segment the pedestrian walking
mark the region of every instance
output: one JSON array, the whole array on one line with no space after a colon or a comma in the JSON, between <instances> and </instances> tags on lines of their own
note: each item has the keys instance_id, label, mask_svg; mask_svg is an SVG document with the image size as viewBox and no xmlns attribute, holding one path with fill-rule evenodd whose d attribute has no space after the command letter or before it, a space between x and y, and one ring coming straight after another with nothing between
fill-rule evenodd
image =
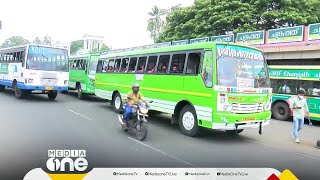
<instances>
[{"instance_id":1,"label":"pedestrian walking","mask_svg":"<svg viewBox=\"0 0 320 180\"><path fill-rule=\"evenodd\" d=\"M308 108L306 99L304 98L305 92L304 90L299 90L298 92L298 96L293 97L292 101L290 103L290 108L292 109L293 113L293 132L294 139L296 143L300 143L299 136L299 131L301 130L304 123L304 121L305 113L309 118L309 110Z\"/></svg>"}]
</instances>

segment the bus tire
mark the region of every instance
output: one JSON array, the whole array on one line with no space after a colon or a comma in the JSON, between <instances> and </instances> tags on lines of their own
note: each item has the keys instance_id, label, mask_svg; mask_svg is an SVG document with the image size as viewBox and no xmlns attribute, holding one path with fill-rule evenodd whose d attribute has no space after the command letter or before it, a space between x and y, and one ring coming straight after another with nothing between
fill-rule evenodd
<instances>
[{"instance_id":1,"label":"bus tire","mask_svg":"<svg viewBox=\"0 0 320 180\"><path fill-rule=\"evenodd\" d=\"M0 92L6 91L5 90L5 86L4 85L0 85Z\"/></svg>"},{"instance_id":2,"label":"bus tire","mask_svg":"<svg viewBox=\"0 0 320 180\"><path fill-rule=\"evenodd\" d=\"M49 101L50 100L55 100L56 98L58 93L56 92L58 91L50 91L48 94Z\"/></svg>"},{"instance_id":3,"label":"bus tire","mask_svg":"<svg viewBox=\"0 0 320 180\"><path fill-rule=\"evenodd\" d=\"M78 84L76 88L77 90L77 98L79 99L83 99L84 97L84 95L81 88L81 87L80 83L79 86Z\"/></svg>"},{"instance_id":4,"label":"bus tire","mask_svg":"<svg viewBox=\"0 0 320 180\"><path fill-rule=\"evenodd\" d=\"M273 106L272 111L272 115L273 115L275 119L284 121L289 119L290 115L290 109L287 103L283 102L278 102Z\"/></svg>"},{"instance_id":5,"label":"bus tire","mask_svg":"<svg viewBox=\"0 0 320 180\"><path fill-rule=\"evenodd\" d=\"M185 105L181 110L179 114L179 125L181 133L188 136L193 137L199 135L200 129L197 122L197 118L196 113L194 109L191 105Z\"/></svg>"},{"instance_id":6,"label":"bus tire","mask_svg":"<svg viewBox=\"0 0 320 180\"><path fill-rule=\"evenodd\" d=\"M26 94L25 90L21 89L20 89L17 87L16 86L14 91L15 93L15 97L18 99L23 99L24 98Z\"/></svg>"},{"instance_id":7,"label":"bus tire","mask_svg":"<svg viewBox=\"0 0 320 180\"><path fill-rule=\"evenodd\" d=\"M112 101L113 108L117 113L121 113L123 110L123 106L122 108L123 104L122 102L121 95L118 93L116 93L113 98Z\"/></svg>"}]
</instances>

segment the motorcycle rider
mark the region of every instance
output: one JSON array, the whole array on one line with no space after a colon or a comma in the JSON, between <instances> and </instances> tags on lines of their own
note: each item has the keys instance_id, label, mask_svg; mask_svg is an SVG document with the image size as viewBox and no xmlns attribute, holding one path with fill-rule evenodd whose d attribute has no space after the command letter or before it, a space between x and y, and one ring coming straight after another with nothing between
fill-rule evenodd
<instances>
[{"instance_id":1,"label":"motorcycle rider","mask_svg":"<svg viewBox=\"0 0 320 180\"><path fill-rule=\"evenodd\" d=\"M134 83L132 86L132 91L131 91L127 94L127 98L126 100L127 104L126 104L123 117L124 127L127 128L127 123L132 114L132 109L134 104L138 103L139 100L146 102L144 99L143 95L139 92L139 88L140 88L138 83Z\"/></svg>"}]
</instances>

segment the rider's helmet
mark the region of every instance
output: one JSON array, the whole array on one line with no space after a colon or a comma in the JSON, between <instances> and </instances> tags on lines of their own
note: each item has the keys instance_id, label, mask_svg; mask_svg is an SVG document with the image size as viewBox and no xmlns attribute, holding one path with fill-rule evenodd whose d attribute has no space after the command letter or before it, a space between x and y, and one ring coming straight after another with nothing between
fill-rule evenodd
<instances>
[{"instance_id":1,"label":"rider's helmet","mask_svg":"<svg viewBox=\"0 0 320 180\"><path fill-rule=\"evenodd\" d=\"M134 83L132 86L132 88L133 92L137 93L139 91L139 87L140 87L138 83Z\"/></svg>"}]
</instances>

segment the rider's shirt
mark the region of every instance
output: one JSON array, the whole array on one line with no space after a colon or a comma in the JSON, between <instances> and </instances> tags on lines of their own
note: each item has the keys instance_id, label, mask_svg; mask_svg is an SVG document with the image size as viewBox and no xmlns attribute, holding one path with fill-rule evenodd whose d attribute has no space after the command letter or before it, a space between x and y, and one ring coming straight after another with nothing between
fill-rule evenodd
<instances>
[{"instance_id":1,"label":"rider's shirt","mask_svg":"<svg viewBox=\"0 0 320 180\"><path fill-rule=\"evenodd\" d=\"M133 93L133 91L130 91L127 95L128 98L129 96L132 100L127 99L128 105L132 105L136 103L140 100L144 100L144 98L142 94L138 92L137 94Z\"/></svg>"}]
</instances>

